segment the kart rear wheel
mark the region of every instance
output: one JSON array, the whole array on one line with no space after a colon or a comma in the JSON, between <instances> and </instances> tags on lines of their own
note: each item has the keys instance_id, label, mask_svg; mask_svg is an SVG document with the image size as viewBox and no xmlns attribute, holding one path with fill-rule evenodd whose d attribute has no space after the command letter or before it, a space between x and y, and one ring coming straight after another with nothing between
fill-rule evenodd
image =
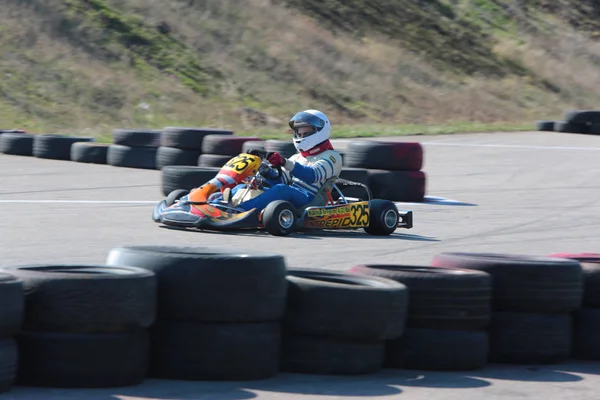
<instances>
[{"instance_id":1,"label":"kart rear wheel","mask_svg":"<svg viewBox=\"0 0 600 400\"><path fill-rule=\"evenodd\" d=\"M392 201L379 199L370 200L370 217L369 226L364 228L366 232L372 235L384 236L393 234L392 233L396 230L399 216L396 205Z\"/></svg>"},{"instance_id":2,"label":"kart rear wheel","mask_svg":"<svg viewBox=\"0 0 600 400\"><path fill-rule=\"evenodd\" d=\"M169 193L169 194L166 199L166 206L169 207L175 203L175 202L189 193L189 191L184 189L176 189Z\"/></svg>"},{"instance_id":3,"label":"kart rear wheel","mask_svg":"<svg viewBox=\"0 0 600 400\"><path fill-rule=\"evenodd\" d=\"M294 231L297 219L295 207L287 201L280 200L272 202L265 207L262 221L265 228L271 235L278 236L284 236Z\"/></svg>"}]
</instances>

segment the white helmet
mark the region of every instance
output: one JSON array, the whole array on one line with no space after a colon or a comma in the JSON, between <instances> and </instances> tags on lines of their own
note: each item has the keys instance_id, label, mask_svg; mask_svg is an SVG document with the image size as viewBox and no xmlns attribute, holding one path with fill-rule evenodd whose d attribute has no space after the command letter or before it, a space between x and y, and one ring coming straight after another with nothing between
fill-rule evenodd
<instances>
[{"instance_id":1,"label":"white helmet","mask_svg":"<svg viewBox=\"0 0 600 400\"><path fill-rule=\"evenodd\" d=\"M296 114L290 119L289 124L290 128L294 130L294 137L293 141L295 146L298 151L306 151L329 139L331 130L330 126L330 122L325 114L317 110L306 110ZM313 127L312 133L306 133L303 135L298 135L298 128L308 126Z\"/></svg>"}]
</instances>

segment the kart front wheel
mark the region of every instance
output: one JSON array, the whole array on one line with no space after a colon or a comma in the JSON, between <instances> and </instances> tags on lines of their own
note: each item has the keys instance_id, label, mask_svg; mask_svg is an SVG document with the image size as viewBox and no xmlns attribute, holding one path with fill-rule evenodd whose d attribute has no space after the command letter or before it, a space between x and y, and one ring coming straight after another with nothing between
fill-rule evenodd
<instances>
[{"instance_id":1,"label":"kart front wheel","mask_svg":"<svg viewBox=\"0 0 600 400\"><path fill-rule=\"evenodd\" d=\"M372 235L384 236L391 235L396 230L399 216L397 208L395 204L388 200L375 199L370 201L370 217L369 226L364 228L366 232Z\"/></svg>"},{"instance_id":2,"label":"kart front wheel","mask_svg":"<svg viewBox=\"0 0 600 400\"><path fill-rule=\"evenodd\" d=\"M296 211L294 206L286 201L280 200L272 202L266 206L263 213L262 222L265 228L271 235L278 236L284 236L294 231L296 223Z\"/></svg>"},{"instance_id":3,"label":"kart front wheel","mask_svg":"<svg viewBox=\"0 0 600 400\"><path fill-rule=\"evenodd\" d=\"M175 203L175 202L189 193L189 191L184 189L176 189L169 193L169 194L166 199L166 207L169 207Z\"/></svg>"}]
</instances>

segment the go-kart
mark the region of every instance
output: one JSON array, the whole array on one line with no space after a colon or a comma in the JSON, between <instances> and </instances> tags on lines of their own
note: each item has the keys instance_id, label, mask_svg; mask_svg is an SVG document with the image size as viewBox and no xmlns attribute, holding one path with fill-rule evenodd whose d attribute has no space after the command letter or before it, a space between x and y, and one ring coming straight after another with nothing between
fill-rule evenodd
<instances>
[{"instance_id":1,"label":"go-kart","mask_svg":"<svg viewBox=\"0 0 600 400\"><path fill-rule=\"evenodd\" d=\"M215 177L226 185L220 188L210 182L204 184L191 190L177 189L173 191L155 206L152 219L156 222L168 226L182 228L194 228L202 230L265 230L274 236L282 236L298 231L317 229L333 230L362 228L368 233L374 235L390 235L398 228L413 228L413 213L409 210L399 210L394 202L381 199L372 199L372 194L367 185L334 177L326 181L309 204L297 209L291 203L281 200L271 202L263 210L253 209L248 211L240 210L237 205L261 194L270 187L269 180L264 178L275 172L281 178L281 168L274 169L266 160L266 152L253 150L252 154L243 153L230 159L220 170ZM367 198L346 198L341 189L353 186L363 187ZM228 189L235 193L227 202L218 192L225 194Z\"/></svg>"}]
</instances>

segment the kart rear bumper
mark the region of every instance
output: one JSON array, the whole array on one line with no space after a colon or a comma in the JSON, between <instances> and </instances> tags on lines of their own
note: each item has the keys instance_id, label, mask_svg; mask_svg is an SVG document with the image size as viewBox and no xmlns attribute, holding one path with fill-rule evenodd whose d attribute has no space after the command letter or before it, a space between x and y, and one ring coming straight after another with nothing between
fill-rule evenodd
<instances>
[{"instance_id":1,"label":"kart rear bumper","mask_svg":"<svg viewBox=\"0 0 600 400\"><path fill-rule=\"evenodd\" d=\"M413 211L409 210L398 210L398 213L399 217L397 227L402 228L409 229L413 228Z\"/></svg>"}]
</instances>

